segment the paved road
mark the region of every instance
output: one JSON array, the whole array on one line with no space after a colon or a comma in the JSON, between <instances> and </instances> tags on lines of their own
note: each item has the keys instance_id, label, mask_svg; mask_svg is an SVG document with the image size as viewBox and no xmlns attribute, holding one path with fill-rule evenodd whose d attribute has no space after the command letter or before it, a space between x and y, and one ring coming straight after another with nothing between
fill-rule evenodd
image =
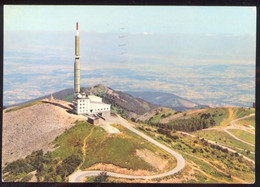
<instances>
[{"instance_id":1,"label":"paved road","mask_svg":"<svg viewBox=\"0 0 260 187\"><path fill-rule=\"evenodd\" d=\"M177 161L177 164L175 168L165 173L155 175L147 176L138 176L122 174L111 172L107 172L108 175L114 177L130 179L152 179L164 177L175 174L176 173L182 170L185 166L185 161L183 157L178 153L169 148L162 144L156 141L150 137L146 135L132 127L130 123L124 119L119 116L117 117L119 118L115 118L114 121L119 123L126 128L137 134L143 138L161 148L169 153L175 157ZM69 182L81 182L81 180L88 176L94 176L98 175L103 171L83 171L79 170L70 175L69 178Z\"/></svg>"}]
</instances>

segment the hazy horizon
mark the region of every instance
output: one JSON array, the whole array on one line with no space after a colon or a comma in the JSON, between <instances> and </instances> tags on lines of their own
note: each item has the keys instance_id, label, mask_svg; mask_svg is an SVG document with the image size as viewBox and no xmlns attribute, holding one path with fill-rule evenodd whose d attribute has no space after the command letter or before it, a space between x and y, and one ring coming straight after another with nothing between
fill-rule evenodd
<instances>
[{"instance_id":1,"label":"hazy horizon","mask_svg":"<svg viewBox=\"0 0 260 187\"><path fill-rule=\"evenodd\" d=\"M255 99L255 70L256 36L256 17L255 8L242 7L139 7L135 9L128 7L109 7L81 6L76 8L78 16L71 6L60 8L52 6L4 6L4 105L11 105L29 100L67 88L73 87L74 44L75 28L75 22L79 21L81 69L81 87L87 87L102 83L116 90L127 91L158 91L172 93L195 102L216 106L234 105L239 106L251 106ZM52 12L58 16L48 16L48 12ZM120 16L124 10L129 14ZM64 14L73 9L71 15ZM26 13L25 17L16 17Z\"/></svg>"}]
</instances>

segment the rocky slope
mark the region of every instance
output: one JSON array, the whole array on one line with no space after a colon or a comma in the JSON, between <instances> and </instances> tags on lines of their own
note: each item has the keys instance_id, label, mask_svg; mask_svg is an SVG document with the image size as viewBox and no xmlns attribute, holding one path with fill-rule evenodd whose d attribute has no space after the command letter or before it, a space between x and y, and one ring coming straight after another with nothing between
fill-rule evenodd
<instances>
[{"instance_id":1,"label":"rocky slope","mask_svg":"<svg viewBox=\"0 0 260 187\"><path fill-rule=\"evenodd\" d=\"M39 104L31 106L10 112L6 112L7 108L3 113L2 150L2 161L3 167L6 162L10 162L24 157L28 155L33 151L43 149L43 151L47 151L52 149L52 146L50 144L56 137L72 126L73 126L75 121L85 117L75 115L67 112L70 104L64 101L56 100L55 104L47 103Z\"/></svg>"}]
</instances>

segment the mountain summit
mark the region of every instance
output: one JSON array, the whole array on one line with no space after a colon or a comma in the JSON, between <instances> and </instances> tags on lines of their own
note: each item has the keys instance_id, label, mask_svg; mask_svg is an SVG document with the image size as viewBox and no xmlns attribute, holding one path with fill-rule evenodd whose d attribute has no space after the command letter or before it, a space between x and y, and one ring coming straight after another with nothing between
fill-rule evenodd
<instances>
[{"instance_id":1,"label":"mountain summit","mask_svg":"<svg viewBox=\"0 0 260 187\"><path fill-rule=\"evenodd\" d=\"M136 114L141 115L157 107L157 105L153 104L150 103L142 99L138 98L136 98L126 93L120 91L116 91L108 87L103 84L98 84L98 85L88 88L81 89L89 95L96 95L103 98L103 101L112 105L112 109L116 110L121 114L126 117L128 117L131 113L135 115Z\"/></svg>"}]
</instances>

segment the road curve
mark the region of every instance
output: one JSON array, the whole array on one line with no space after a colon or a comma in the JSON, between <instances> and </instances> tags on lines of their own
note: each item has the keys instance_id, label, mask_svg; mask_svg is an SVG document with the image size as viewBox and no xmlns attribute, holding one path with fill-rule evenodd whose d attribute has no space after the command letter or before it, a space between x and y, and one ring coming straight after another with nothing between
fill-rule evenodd
<instances>
[{"instance_id":1,"label":"road curve","mask_svg":"<svg viewBox=\"0 0 260 187\"><path fill-rule=\"evenodd\" d=\"M201 129L205 131L210 130L222 130L229 134L231 136L235 139L251 146L256 146L253 144L251 144L238 138L227 130L228 129L236 129L245 130L242 128L240 128L235 125L236 122L240 120L248 118L255 115L256 114L251 114L240 118L234 119L236 120L231 121L231 126L229 126L222 128L213 128ZM202 139L207 140L209 143L221 146L223 148L225 148L234 153L236 153L238 152L234 150L221 144L215 142L211 140L209 140L205 138L199 138ZM177 132L181 134L185 134L192 137L196 137L196 136L186 132L178 131ZM255 161L241 154L239 154L243 156L243 158L251 162L255 163Z\"/></svg>"},{"instance_id":2,"label":"road curve","mask_svg":"<svg viewBox=\"0 0 260 187\"><path fill-rule=\"evenodd\" d=\"M229 126L222 128L215 128L201 129L205 131L208 130L222 130L229 134L231 136L235 139L246 144L251 146L255 146L255 145L241 139L235 136L235 135L228 131L228 129L236 129L245 131L252 134L255 134L251 132L246 129L247 128L237 126L235 123L240 120L248 118L255 115L256 114L251 114L240 118L234 119L236 120L231 121L231 126Z\"/></svg>"},{"instance_id":3,"label":"road curve","mask_svg":"<svg viewBox=\"0 0 260 187\"><path fill-rule=\"evenodd\" d=\"M160 174L148 176L139 176L122 174L111 172L107 172L106 170L108 176L114 177L130 179L152 179L164 177L175 174L176 173L182 170L185 166L185 161L183 157L178 153L169 148L153 139L150 137L137 130L129 125L129 122L119 116L117 117L121 119L120 122L122 122L119 124L140 136L150 142L161 148L169 153L176 158L177 164L175 168L167 172ZM69 176L69 182L81 182L82 179L89 176L94 176L99 175L99 174L104 171L84 171L78 170Z\"/></svg>"}]
</instances>

